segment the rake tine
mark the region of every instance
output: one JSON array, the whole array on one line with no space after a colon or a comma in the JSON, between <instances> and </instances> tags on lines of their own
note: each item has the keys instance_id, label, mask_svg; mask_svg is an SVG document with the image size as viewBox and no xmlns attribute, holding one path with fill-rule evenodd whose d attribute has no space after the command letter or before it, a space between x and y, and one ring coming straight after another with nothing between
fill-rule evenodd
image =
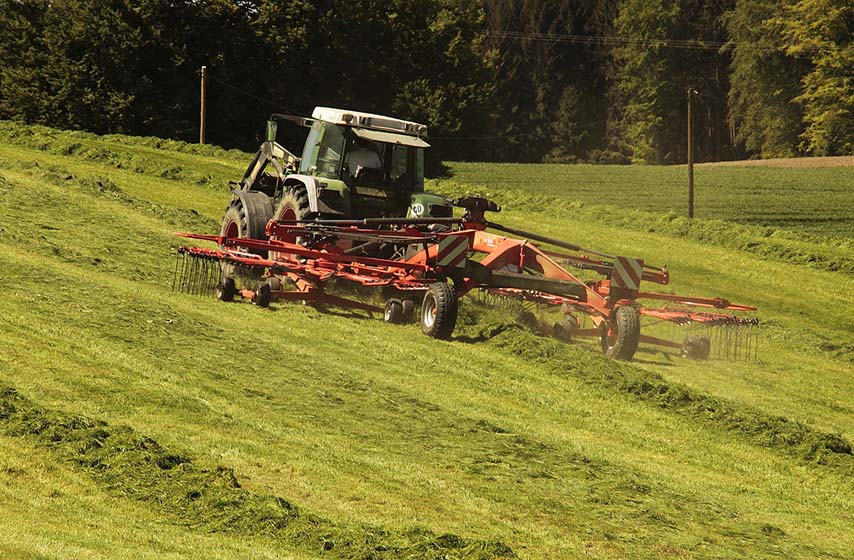
<instances>
[{"instance_id":1,"label":"rake tine","mask_svg":"<svg viewBox=\"0 0 854 560\"><path fill-rule=\"evenodd\" d=\"M745 362L749 362L751 355L752 332L751 331L752 327L749 325L745 325L746 337L746 353Z\"/></svg>"},{"instance_id":2,"label":"rake tine","mask_svg":"<svg viewBox=\"0 0 854 560\"><path fill-rule=\"evenodd\" d=\"M189 267L187 285L187 293L191 295L195 294L194 293L195 281L195 276L197 263L195 258L190 259Z\"/></svg>"},{"instance_id":3,"label":"rake tine","mask_svg":"<svg viewBox=\"0 0 854 560\"><path fill-rule=\"evenodd\" d=\"M190 257L190 255L185 253L182 258L181 267L181 272L179 288L182 293L187 293L187 283L188 267L189 265L188 260Z\"/></svg>"},{"instance_id":4,"label":"rake tine","mask_svg":"<svg viewBox=\"0 0 854 560\"><path fill-rule=\"evenodd\" d=\"M201 263L201 276L200 295L206 296L208 292L209 278L210 274L209 267L209 263L207 259L203 259Z\"/></svg>"},{"instance_id":5,"label":"rake tine","mask_svg":"<svg viewBox=\"0 0 854 560\"><path fill-rule=\"evenodd\" d=\"M741 326L737 321L734 326L734 332L733 330L734 337L735 353L734 360L739 361L741 357L742 342L741 337Z\"/></svg>"},{"instance_id":6,"label":"rake tine","mask_svg":"<svg viewBox=\"0 0 854 560\"><path fill-rule=\"evenodd\" d=\"M213 294L214 286L217 279L215 274L217 267L214 262L210 261L208 263L208 281L206 293L209 296Z\"/></svg>"},{"instance_id":7,"label":"rake tine","mask_svg":"<svg viewBox=\"0 0 854 560\"><path fill-rule=\"evenodd\" d=\"M175 268L174 268L172 281L171 288L173 292L175 291L177 274L179 264L179 260L182 260L183 253L179 250L176 254L175 264Z\"/></svg>"},{"instance_id":8,"label":"rake tine","mask_svg":"<svg viewBox=\"0 0 854 560\"><path fill-rule=\"evenodd\" d=\"M191 292L194 296L198 294L199 282L199 278L200 268L199 259L195 258L193 260L193 268Z\"/></svg>"},{"instance_id":9,"label":"rake tine","mask_svg":"<svg viewBox=\"0 0 854 560\"><path fill-rule=\"evenodd\" d=\"M760 336L761 334L759 325L757 323L756 328L756 339L754 347L754 361L758 361L758 349L760 340Z\"/></svg>"}]
</instances>

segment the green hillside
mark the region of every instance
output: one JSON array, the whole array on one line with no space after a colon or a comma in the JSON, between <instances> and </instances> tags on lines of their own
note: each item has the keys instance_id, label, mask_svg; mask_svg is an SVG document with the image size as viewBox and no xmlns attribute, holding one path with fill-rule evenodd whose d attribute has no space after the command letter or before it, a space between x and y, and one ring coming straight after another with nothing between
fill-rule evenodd
<instances>
[{"instance_id":1,"label":"green hillside","mask_svg":"<svg viewBox=\"0 0 854 560\"><path fill-rule=\"evenodd\" d=\"M632 364L609 361L591 343L563 344L541 337L497 314L466 301L458 338L447 343L424 337L417 326L394 326L358 313L275 303L269 310L171 292L177 231L215 232L229 198L228 182L241 178L248 155L151 139L105 137L0 123L0 333L0 555L4 558L670 558L847 558L854 544L854 375L854 285L850 236L807 224L815 211L802 213L803 229L781 229L783 222L684 221L653 204L635 209L589 201L530 180L493 194L505 208L496 221L670 266L674 291L722 296L761 308L765 337L756 363L693 362L659 353L641 354ZM495 188L488 177L461 173L431 187L450 193ZM651 198L658 168L629 168Z\"/></svg>"}]
</instances>

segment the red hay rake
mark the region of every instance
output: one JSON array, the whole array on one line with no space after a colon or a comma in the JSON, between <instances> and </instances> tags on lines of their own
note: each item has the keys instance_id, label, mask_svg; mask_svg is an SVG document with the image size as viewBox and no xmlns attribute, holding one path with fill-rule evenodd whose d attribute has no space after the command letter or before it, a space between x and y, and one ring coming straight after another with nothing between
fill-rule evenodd
<instances>
[{"instance_id":1,"label":"red hay rake","mask_svg":"<svg viewBox=\"0 0 854 560\"><path fill-rule=\"evenodd\" d=\"M550 333L564 340L580 337L598 337L604 352L617 359L631 359L640 344L678 351L692 358L709 358L713 339L719 358L751 360L757 358L758 321L732 314L756 310L721 298L706 298L641 291L641 282L669 285L670 277L666 267L654 267L638 259L605 254L570 243L507 227L485 220L484 212L500 210L494 203L479 197L466 197L455 202L467 210L462 218L380 218L357 220L269 221L265 240L179 233L181 237L217 243L219 249L180 247L172 288L195 294L214 294L225 302L239 296L266 308L274 300L293 300L383 313L385 320L396 324L410 321L420 303L419 317L423 333L439 339L450 339L455 326L459 299L473 290L485 290L494 296L536 304L557 310L562 317ZM332 281L343 281L364 287L382 289L387 297L384 308L353 298L329 293ZM682 342L641 332L641 317L689 332ZM580 280L567 266L602 277L595 280ZM639 300L668 302L664 308L646 307ZM518 238L489 233L487 229L522 237ZM556 247L562 251L541 248L540 244Z\"/></svg>"}]
</instances>

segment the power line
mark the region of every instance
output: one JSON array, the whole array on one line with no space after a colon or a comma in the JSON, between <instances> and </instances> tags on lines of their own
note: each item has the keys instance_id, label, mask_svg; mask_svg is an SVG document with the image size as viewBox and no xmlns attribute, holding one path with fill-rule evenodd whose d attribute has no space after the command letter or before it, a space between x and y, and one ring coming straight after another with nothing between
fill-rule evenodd
<instances>
[{"instance_id":1,"label":"power line","mask_svg":"<svg viewBox=\"0 0 854 560\"><path fill-rule=\"evenodd\" d=\"M718 51L726 47L733 47L772 51L781 50L776 47L766 46L750 43L743 43L712 41L704 41L693 39L639 39L621 36L584 35L532 32L500 31L488 31L487 35L498 39L517 40L526 40L570 44L586 46L621 46L660 47L687 50L709 50Z\"/></svg>"},{"instance_id":2,"label":"power line","mask_svg":"<svg viewBox=\"0 0 854 560\"><path fill-rule=\"evenodd\" d=\"M700 92L696 92L697 95L702 97L707 98L721 102L725 103L729 102L725 99L710 95Z\"/></svg>"},{"instance_id":3,"label":"power line","mask_svg":"<svg viewBox=\"0 0 854 560\"><path fill-rule=\"evenodd\" d=\"M296 111L288 107L254 94L243 89L228 83L208 73L207 77L227 87L254 99L267 104L271 106L303 117L308 116L299 111Z\"/></svg>"},{"instance_id":4,"label":"power line","mask_svg":"<svg viewBox=\"0 0 854 560\"><path fill-rule=\"evenodd\" d=\"M141 84L141 87L145 89L149 89L153 90L158 89L196 75L197 75L198 71L193 71L188 73L158 84Z\"/></svg>"}]
</instances>

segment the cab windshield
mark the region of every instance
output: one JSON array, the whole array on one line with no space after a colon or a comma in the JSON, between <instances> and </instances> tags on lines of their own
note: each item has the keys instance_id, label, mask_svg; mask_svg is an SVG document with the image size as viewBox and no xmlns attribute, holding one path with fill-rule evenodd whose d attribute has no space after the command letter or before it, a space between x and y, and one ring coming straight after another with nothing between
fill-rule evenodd
<instances>
[{"instance_id":1,"label":"cab windshield","mask_svg":"<svg viewBox=\"0 0 854 560\"><path fill-rule=\"evenodd\" d=\"M315 175L330 178L338 178L340 170L345 138L344 127L337 125L316 120L312 125L306 141L300 165L300 173Z\"/></svg>"},{"instance_id":2,"label":"cab windshield","mask_svg":"<svg viewBox=\"0 0 854 560\"><path fill-rule=\"evenodd\" d=\"M424 179L424 153L423 148L393 143L375 141L359 137L350 128L321 121L315 121L312 125L306 141L300 164L300 173L335 179L341 179L353 184L388 189L412 191L422 191Z\"/></svg>"}]
</instances>

